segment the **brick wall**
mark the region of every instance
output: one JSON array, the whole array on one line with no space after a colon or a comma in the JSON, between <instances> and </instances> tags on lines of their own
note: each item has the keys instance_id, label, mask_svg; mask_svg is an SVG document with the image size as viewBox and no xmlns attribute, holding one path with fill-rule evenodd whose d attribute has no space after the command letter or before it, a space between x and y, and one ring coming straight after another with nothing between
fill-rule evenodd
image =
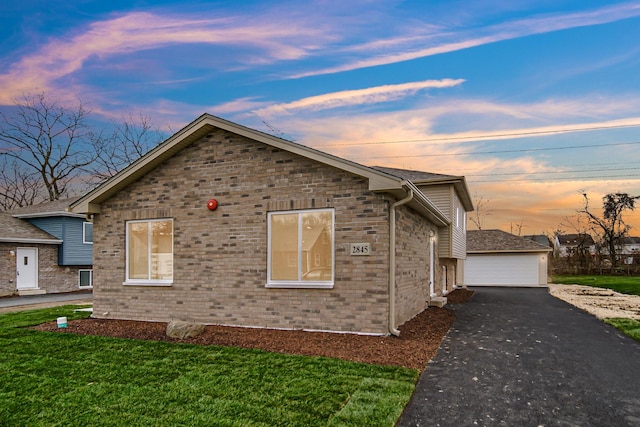
<instances>
[{"instance_id":1,"label":"brick wall","mask_svg":"<svg viewBox=\"0 0 640 427\"><path fill-rule=\"evenodd\" d=\"M57 264L58 260L58 247L53 245L40 245L38 253L39 269L39 288L46 290L47 293L58 293L79 291L79 269L92 269L92 266L60 266Z\"/></svg>"},{"instance_id":2,"label":"brick wall","mask_svg":"<svg viewBox=\"0 0 640 427\"><path fill-rule=\"evenodd\" d=\"M397 208L396 220L397 224L396 229L396 324L400 325L424 310L428 306L429 294L429 232L432 226L423 218L413 211L405 206L401 206ZM438 266L437 248L436 246L434 264ZM437 233L437 229L433 227L434 233ZM437 266L435 271L437 279Z\"/></svg>"},{"instance_id":3,"label":"brick wall","mask_svg":"<svg viewBox=\"0 0 640 427\"><path fill-rule=\"evenodd\" d=\"M440 258L440 265L443 265L447 267L446 272L447 275L446 280L446 284L447 292L452 292L459 281L457 276L458 264L458 260L454 258ZM444 279L440 278L439 294L443 284Z\"/></svg>"},{"instance_id":4,"label":"brick wall","mask_svg":"<svg viewBox=\"0 0 640 427\"><path fill-rule=\"evenodd\" d=\"M4 243L0 243L0 268L2 272L0 275L0 297L4 296L13 295L16 291L16 265L15 250L16 248L15 244ZM11 253L13 251L13 256Z\"/></svg>"},{"instance_id":5,"label":"brick wall","mask_svg":"<svg viewBox=\"0 0 640 427\"><path fill-rule=\"evenodd\" d=\"M181 319L213 324L360 332L385 334L388 330L388 201L386 196L369 192L367 181L360 177L218 129L185 149L126 189L101 205L102 212L94 218L94 317L162 321ZM314 208L335 208L335 285L333 289L265 289L267 278L267 212ZM128 219L174 218L174 279L171 287L125 286L125 224ZM371 256L349 256L349 244L371 243ZM216 211L209 211L205 205L210 198L216 198L220 204Z\"/></svg>"}]
</instances>

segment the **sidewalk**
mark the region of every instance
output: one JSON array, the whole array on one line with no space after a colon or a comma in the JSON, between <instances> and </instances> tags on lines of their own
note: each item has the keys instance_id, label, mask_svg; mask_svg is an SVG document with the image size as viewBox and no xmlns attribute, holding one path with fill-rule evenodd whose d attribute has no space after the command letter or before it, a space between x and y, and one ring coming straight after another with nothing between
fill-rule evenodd
<instances>
[{"instance_id":1,"label":"sidewalk","mask_svg":"<svg viewBox=\"0 0 640 427\"><path fill-rule=\"evenodd\" d=\"M50 307L69 304L92 304L93 298L91 291L77 291L77 292L23 296L5 297L0 299L0 313Z\"/></svg>"},{"instance_id":2,"label":"sidewalk","mask_svg":"<svg viewBox=\"0 0 640 427\"><path fill-rule=\"evenodd\" d=\"M476 293L468 303L448 306L456 313L456 320L437 353L419 379L416 390L398 423L398 427L423 426L640 426L640 343L621 333L595 317L548 294L547 289L473 288Z\"/></svg>"}]
</instances>

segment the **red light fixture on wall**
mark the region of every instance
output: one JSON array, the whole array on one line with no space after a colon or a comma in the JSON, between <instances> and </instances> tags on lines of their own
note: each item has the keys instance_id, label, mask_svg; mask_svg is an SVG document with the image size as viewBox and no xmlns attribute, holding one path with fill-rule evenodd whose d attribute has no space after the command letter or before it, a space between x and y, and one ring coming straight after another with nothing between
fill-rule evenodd
<instances>
[{"instance_id":1,"label":"red light fixture on wall","mask_svg":"<svg viewBox=\"0 0 640 427\"><path fill-rule=\"evenodd\" d=\"M218 203L216 199L210 199L207 203L207 208L212 211L214 211L217 209L218 205Z\"/></svg>"}]
</instances>

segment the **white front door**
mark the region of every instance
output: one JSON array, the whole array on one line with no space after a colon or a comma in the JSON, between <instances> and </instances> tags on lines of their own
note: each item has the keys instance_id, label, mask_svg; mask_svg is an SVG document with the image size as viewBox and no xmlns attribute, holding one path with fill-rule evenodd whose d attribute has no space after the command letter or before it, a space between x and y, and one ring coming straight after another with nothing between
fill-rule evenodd
<instances>
[{"instance_id":1,"label":"white front door","mask_svg":"<svg viewBox=\"0 0 640 427\"><path fill-rule=\"evenodd\" d=\"M17 262L17 290L26 289L31 289L38 288L38 255L37 248L17 248L17 256L16 254Z\"/></svg>"}]
</instances>

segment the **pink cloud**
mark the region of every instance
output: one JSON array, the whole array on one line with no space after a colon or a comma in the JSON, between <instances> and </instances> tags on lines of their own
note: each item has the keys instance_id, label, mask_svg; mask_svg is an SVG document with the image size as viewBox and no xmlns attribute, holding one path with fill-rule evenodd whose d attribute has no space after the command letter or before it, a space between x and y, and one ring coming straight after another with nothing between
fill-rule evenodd
<instances>
[{"instance_id":1,"label":"pink cloud","mask_svg":"<svg viewBox=\"0 0 640 427\"><path fill-rule=\"evenodd\" d=\"M231 18L209 19L196 19L164 17L150 13L138 12L92 24L86 29L66 38L55 39L11 65L8 72L0 75L0 86L7 89L0 94L0 103L9 105L14 97L37 90L53 90L57 80L79 71L90 58L97 57L103 60L115 56L172 45L187 44L212 44L250 47L262 51L262 61L290 60L306 56L308 47L329 36L324 36L320 27L300 25L293 27L274 19L265 19L255 22ZM247 62L255 61L253 57L246 57Z\"/></svg>"}]
</instances>

